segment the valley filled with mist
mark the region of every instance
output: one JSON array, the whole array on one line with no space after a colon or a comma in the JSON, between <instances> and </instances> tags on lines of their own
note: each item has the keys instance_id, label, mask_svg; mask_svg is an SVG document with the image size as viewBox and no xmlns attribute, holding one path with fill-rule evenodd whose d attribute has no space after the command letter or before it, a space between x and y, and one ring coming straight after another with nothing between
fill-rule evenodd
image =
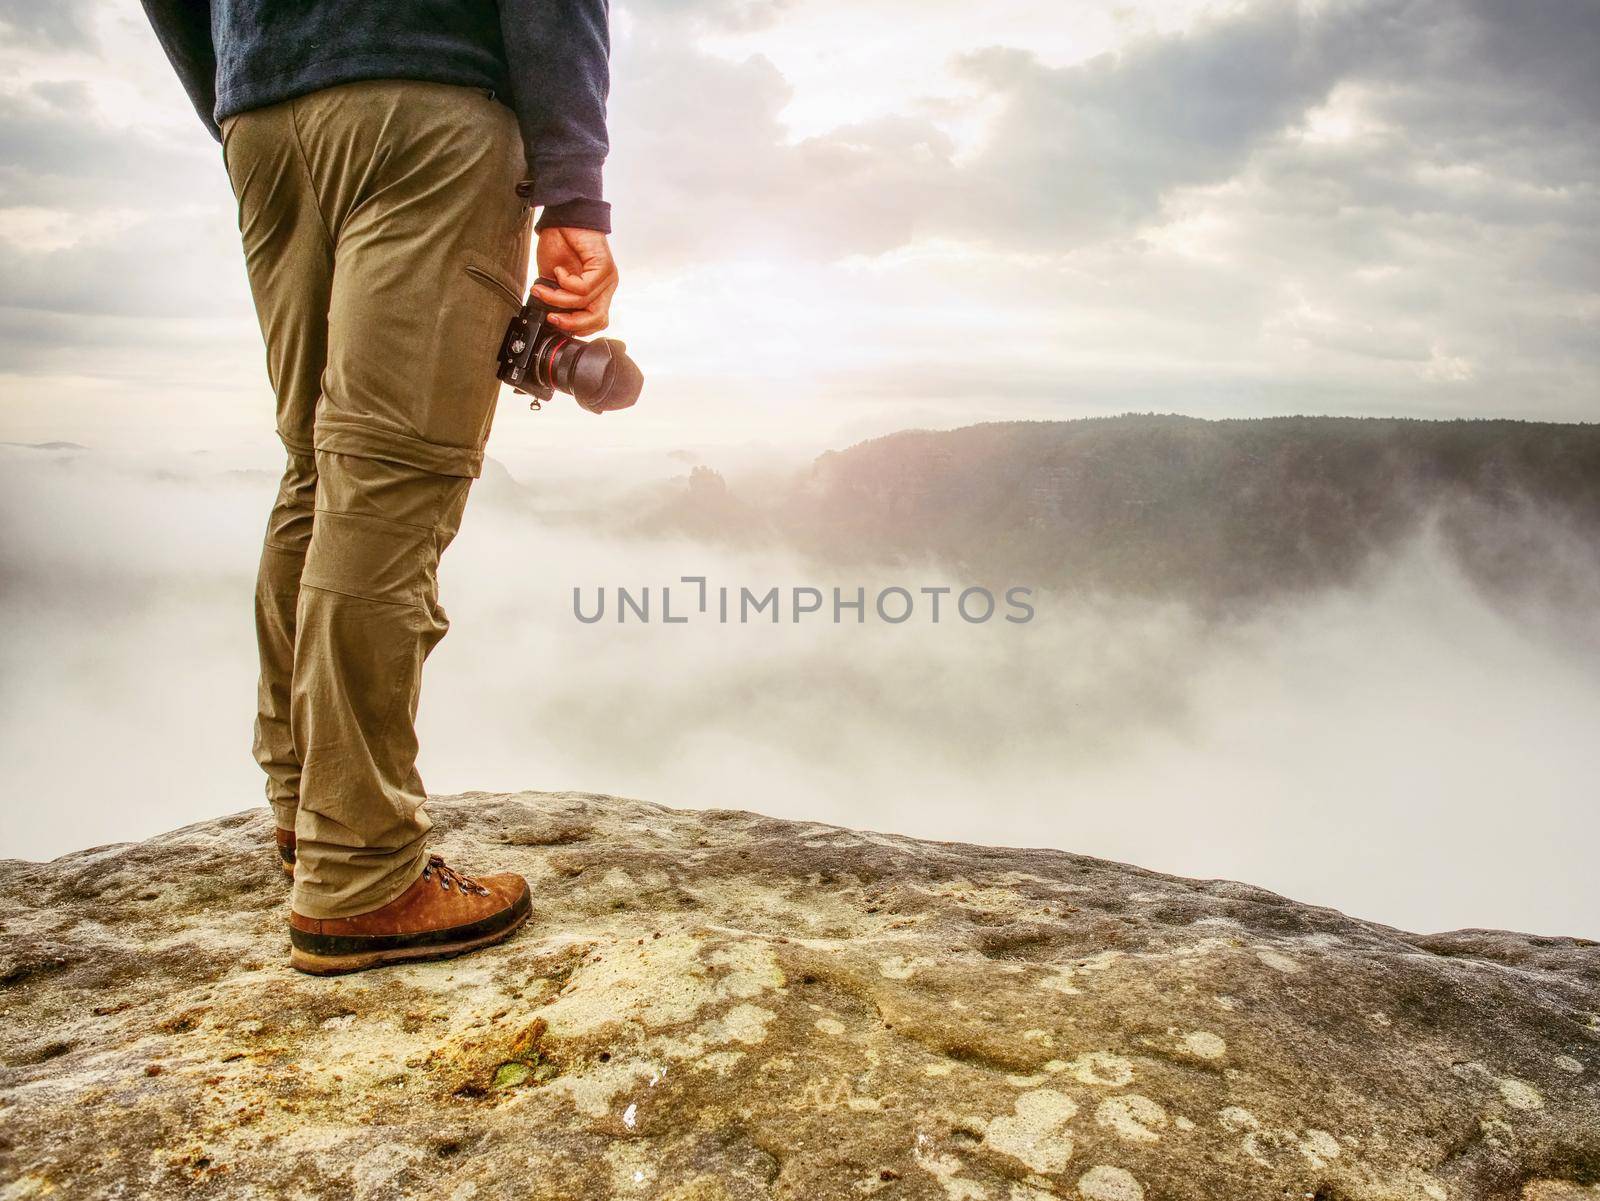
<instances>
[{"instance_id":1,"label":"valley filled with mist","mask_svg":"<svg viewBox=\"0 0 1600 1201\"><path fill-rule=\"evenodd\" d=\"M1233 877L1409 929L1488 926L1600 937L1600 895L1589 854L1600 835L1592 794L1600 750L1600 427L1517 422L1288 418L1225 421L1129 416L899 433L811 459L687 450L584 473L490 463L440 575L453 630L430 661L421 715L422 773L430 791L564 789L617 793L684 807L724 806L938 838L1071 849L1179 874ZM34 857L149 834L258 803L262 787L249 754L255 667L249 610L255 557L277 470L270 456L137 453L61 444L0 447L0 665L4 783L0 855ZM870 599L886 588L961 590L1031 588L1032 621L883 620ZM687 575L715 589L866 595L865 613L719 619L694 608ZM577 620L573 593L654 595L653 620ZM681 623L660 620L660 592L670 586Z\"/></svg>"}]
</instances>

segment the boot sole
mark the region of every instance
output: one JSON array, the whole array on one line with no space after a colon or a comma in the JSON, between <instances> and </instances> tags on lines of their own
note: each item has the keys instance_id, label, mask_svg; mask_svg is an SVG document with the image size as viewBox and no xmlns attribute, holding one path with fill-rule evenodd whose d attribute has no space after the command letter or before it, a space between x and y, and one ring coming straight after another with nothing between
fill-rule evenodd
<instances>
[{"instance_id":1,"label":"boot sole","mask_svg":"<svg viewBox=\"0 0 1600 1201\"><path fill-rule=\"evenodd\" d=\"M334 954L321 954L291 945L290 966L303 973L322 976L341 975L390 965L446 959L496 944L507 939L525 924L531 913L531 897L524 891L506 925L489 932L455 941L430 943L421 945L389 947L377 950Z\"/></svg>"}]
</instances>

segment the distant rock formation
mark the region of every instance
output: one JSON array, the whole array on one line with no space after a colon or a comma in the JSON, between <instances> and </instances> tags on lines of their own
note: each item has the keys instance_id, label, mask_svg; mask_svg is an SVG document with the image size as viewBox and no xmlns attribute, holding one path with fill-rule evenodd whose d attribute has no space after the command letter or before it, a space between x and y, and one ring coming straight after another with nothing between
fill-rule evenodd
<instances>
[{"instance_id":1,"label":"distant rock formation","mask_svg":"<svg viewBox=\"0 0 1600 1201\"><path fill-rule=\"evenodd\" d=\"M719 502L727 493L727 487L724 477L712 468L702 465L697 465L690 471L687 482L688 492L691 497L704 498Z\"/></svg>"},{"instance_id":2,"label":"distant rock formation","mask_svg":"<svg viewBox=\"0 0 1600 1201\"><path fill-rule=\"evenodd\" d=\"M1431 421L1371 418L1292 417L1211 421L1174 415L1132 414L1083 420L992 423L945 431L907 430L820 456L800 480L750 490L745 504L695 505L675 496L643 523L644 529L786 543L826 559L880 563L934 560L966 574L1054 588L1155 596L1226 605L1268 599L1293 591L1351 584L1374 557L1427 530L1436 535L1477 583L1514 592L1531 586L1592 605L1600 584L1600 426L1496 420Z\"/></svg>"},{"instance_id":3,"label":"distant rock formation","mask_svg":"<svg viewBox=\"0 0 1600 1201\"><path fill-rule=\"evenodd\" d=\"M646 508L644 518L635 524L647 533L682 535L744 545L771 536L766 520L757 509L734 497L723 474L708 466L701 464L692 467L679 488L672 488Z\"/></svg>"},{"instance_id":4,"label":"distant rock formation","mask_svg":"<svg viewBox=\"0 0 1600 1201\"><path fill-rule=\"evenodd\" d=\"M534 884L535 918L510 944L470 958L323 981L287 969L283 883L269 855L266 814L238 814L137 844L83 851L48 864L0 863L5 919L0 937L0 1197L562 1199L1084 1201L1578 1201L1600 1193L1600 944L1484 931L1417 937L1232 882L1184 880L1066 853L938 843L729 811L683 811L591 795L529 793L434 800L442 851L465 867L520 869Z\"/></svg>"}]
</instances>

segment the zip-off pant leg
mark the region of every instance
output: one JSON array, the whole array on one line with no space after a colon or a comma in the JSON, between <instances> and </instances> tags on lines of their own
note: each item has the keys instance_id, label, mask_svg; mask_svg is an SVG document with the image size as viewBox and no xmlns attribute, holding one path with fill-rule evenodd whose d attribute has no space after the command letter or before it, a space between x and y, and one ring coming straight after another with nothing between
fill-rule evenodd
<instances>
[{"instance_id":1,"label":"zip-off pant leg","mask_svg":"<svg viewBox=\"0 0 1600 1201\"><path fill-rule=\"evenodd\" d=\"M263 111L239 129L237 119L226 122L224 154L239 203L240 226L250 283L266 345L268 377L277 399L277 431L288 453L284 473L268 521L254 595L260 671L253 753L267 775L266 792L278 826L293 830L296 825L301 770L290 727L289 701L299 580L311 537L316 485L313 431L328 343L327 313L332 293L334 260L330 240L313 194L302 182L304 174L284 114Z\"/></svg>"},{"instance_id":2,"label":"zip-off pant leg","mask_svg":"<svg viewBox=\"0 0 1600 1201\"><path fill-rule=\"evenodd\" d=\"M525 171L520 135L512 111L473 88L386 79L342 85L231 118L224 124L224 154L240 208L240 225L288 462L263 549L256 604L261 673L255 745L278 821L295 828L299 853L293 907L309 917L337 917L376 909L408 887L426 861L425 793L418 773L415 722L424 660L449 627L436 592L438 560L459 526L471 480L479 474L497 392L493 358L508 319L520 303L530 248L529 212L514 190Z\"/></svg>"},{"instance_id":3,"label":"zip-off pant leg","mask_svg":"<svg viewBox=\"0 0 1600 1201\"><path fill-rule=\"evenodd\" d=\"M315 457L291 450L269 521L258 570L255 598L256 629L260 669L253 751L267 776L267 796L279 828L296 830L302 763L294 745L290 719L290 691L295 644L296 614L303 568L312 537L317 480Z\"/></svg>"}]
</instances>

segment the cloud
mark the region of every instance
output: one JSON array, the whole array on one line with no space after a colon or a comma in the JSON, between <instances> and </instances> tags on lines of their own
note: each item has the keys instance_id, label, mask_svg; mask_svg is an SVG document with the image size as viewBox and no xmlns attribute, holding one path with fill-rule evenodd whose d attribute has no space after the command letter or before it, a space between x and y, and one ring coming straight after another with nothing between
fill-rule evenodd
<instances>
[{"instance_id":1,"label":"cloud","mask_svg":"<svg viewBox=\"0 0 1600 1201\"><path fill-rule=\"evenodd\" d=\"M430 660L422 710L423 777L433 791L577 787L687 806L753 807L777 815L1006 845L1051 845L1187 874L1238 878L1410 928L1505 927L1595 937L1591 856L1600 813L1573 800L1593 790L1600 677L1592 576L1544 610L1498 609L1470 586L1436 542L1420 541L1364 577L1244 619L1207 622L1181 604L1041 596L1032 624L579 625L571 616L571 587L659 586L699 573L715 586L964 584L933 564L833 577L772 547L733 551L684 540L623 540L559 510L573 498L564 482L543 479L530 495L491 474L440 569L453 631ZM0 804L0 854L44 855L115 838L137 837L259 803L260 777L247 751L256 677L249 611L254 557L275 473L223 469L208 457L45 452L0 446L0 618L12 634L0 646L0 677L23 703L6 706L0 732L10 798L71 797L72 805ZM612 486L637 489L641 475L629 469Z\"/></svg>"},{"instance_id":2,"label":"cloud","mask_svg":"<svg viewBox=\"0 0 1600 1201\"><path fill-rule=\"evenodd\" d=\"M710 256L725 257L758 250L765 255L815 260L882 251L908 243L920 223L921 199L930 197L950 173L951 139L932 122L919 117L890 117L832 130L827 136L789 142L780 116L792 90L773 64L758 54L736 62L705 52L676 24L649 24L622 51L612 109L616 145L607 175L628 216L631 237L652 262L667 265Z\"/></svg>"},{"instance_id":3,"label":"cloud","mask_svg":"<svg viewBox=\"0 0 1600 1201\"><path fill-rule=\"evenodd\" d=\"M1486 405L1514 394L1548 415L1584 413L1600 363L1592 328L1597 274L1593 55L1600 19L1592 5L1559 2L1547 8L1434 0L1374 0L1313 6L1267 0L1166 33L1145 35L1091 60L1052 67L1022 47L993 46L954 56L973 95L965 105L925 96L898 117L789 140L782 117L793 91L768 59L724 60L650 7L619 69L618 205L646 262L679 265L753 253L813 262L883 254L935 238L989 249L1008 292L1033 291L1032 306L1056 306L1067 329L1080 303L1104 305L1152 356L1187 341L1174 326L1210 327L1232 354L1282 372L1299 347L1317 354L1281 383L1303 383L1311 395L1367 389L1373 401ZM960 153L940 113L993 110L974 153ZM963 372L898 373L901 390L938 389ZM1200 275L1210 276L1203 306L1185 303ZM926 280L906 278L904 296L926 296ZM1236 311L1258 314L1254 327L1231 321ZM955 297L967 281L953 278L940 289ZM1019 289L1019 270L1044 286ZM1190 228L1209 227L1201 249ZM1382 379L1368 365L1390 363Z\"/></svg>"},{"instance_id":4,"label":"cloud","mask_svg":"<svg viewBox=\"0 0 1600 1201\"><path fill-rule=\"evenodd\" d=\"M1329 19L1305 17L1291 4L1268 4L1185 35L1147 38L1123 51L1065 68L1047 68L1023 50L991 48L964 57L964 70L1007 104L982 152L967 165L968 186L956 198L949 218L964 230L994 240L1069 245L1142 222L1156 215L1163 197L1176 187L1223 181L1236 173L1254 150L1322 99L1340 76L1345 57L1323 26ZM990 182L978 205L976 179Z\"/></svg>"},{"instance_id":5,"label":"cloud","mask_svg":"<svg viewBox=\"0 0 1600 1201\"><path fill-rule=\"evenodd\" d=\"M229 318L253 332L229 188L210 139L174 142L163 128L110 125L88 80L34 81L0 97L0 315L0 358L6 372L29 378L56 375L131 381L135 375L162 373L149 359L152 345L166 348L169 377L184 377L183 363L194 362L195 335L182 327Z\"/></svg>"},{"instance_id":6,"label":"cloud","mask_svg":"<svg viewBox=\"0 0 1600 1201\"><path fill-rule=\"evenodd\" d=\"M1246 0L1231 4L1121 5L1115 19L1088 3L1081 16L1107 50L1080 53L1044 9L1021 21L972 7L874 25L849 6L728 0L644 0L617 10L609 184L626 276L617 329L656 354L658 381L682 377L681 394L758 393L776 379L844 408L871 394L886 403L987 404L989 415L1046 415L1037 407L1102 402L1205 411L1447 412L1593 418L1600 375L1600 259L1596 60L1600 11L1585 0L1522 5L1489 0ZM118 313L170 321L243 304L230 196L218 161L148 33L103 6L72 10L119 52L10 47L18 84L0 95L1 347L13 372L54 372L69 344L42 353L34 341L45 314ZM150 331L151 353L188 354L168 331ZM703 315L685 336L651 335L682 327L685 304ZM150 105L148 120L119 106L125 92ZM845 73L808 70L837 54L851 65ZM907 75L899 58L950 68ZM813 115L799 134L790 117L799 107ZM700 343L726 334L720 357ZM809 89L835 90L821 110Z\"/></svg>"},{"instance_id":7,"label":"cloud","mask_svg":"<svg viewBox=\"0 0 1600 1201\"><path fill-rule=\"evenodd\" d=\"M1416 24L1403 46L1405 53L1385 63L1395 89L1380 103L1381 111L1405 130L1412 145L1438 162L1477 164L1511 178L1550 187L1599 182L1600 148L1592 134L1600 115L1600 77L1593 68L1600 55L1600 9L1585 0L1552 0L1532 6L1508 0L1472 0L1463 4L1438 2L1412 5Z\"/></svg>"},{"instance_id":8,"label":"cloud","mask_svg":"<svg viewBox=\"0 0 1600 1201\"><path fill-rule=\"evenodd\" d=\"M92 14L97 5L95 0L52 0L48 3L40 3L36 0L0 0L0 32L17 44L54 49L90 49L96 44L92 29Z\"/></svg>"}]
</instances>

